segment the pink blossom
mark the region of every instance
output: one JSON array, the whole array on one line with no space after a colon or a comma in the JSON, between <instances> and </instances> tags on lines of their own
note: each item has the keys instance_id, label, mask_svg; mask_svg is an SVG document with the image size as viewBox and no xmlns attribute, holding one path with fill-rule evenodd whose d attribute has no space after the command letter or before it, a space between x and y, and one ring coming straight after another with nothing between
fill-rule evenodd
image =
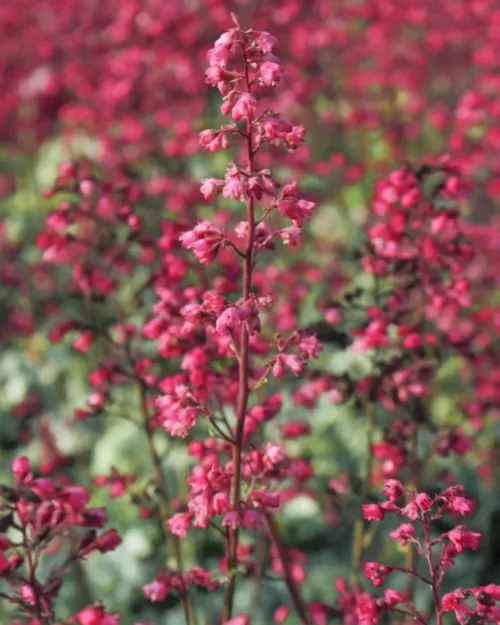
<instances>
[{"instance_id":1,"label":"pink blossom","mask_svg":"<svg viewBox=\"0 0 500 625\"><path fill-rule=\"evenodd\" d=\"M237 100L232 108L232 116L235 121L238 121L242 119L247 119L251 120L255 115L257 105L257 101L251 94L247 93L242 93Z\"/></svg>"},{"instance_id":2,"label":"pink blossom","mask_svg":"<svg viewBox=\"0 0 500 625\"><path fill-rule=\"evenodd\" d=\"M201 193L206 200L210 200L215 198L219 192L222 185L223 184L221 180L214 178L206 178L208 179L203 179L200 188Z\"/></svg>"},{"instance_id":3,"label":"pink blossom","mask_svg":"<svg viewBox=\"0 0 500 625\"><path fill-rule=\"evenodd\" d=\"M412 524L408 523L403 523L397 528L389 533L389 535L391 538L399 540L402 547L404 547L411 541L415 538L416 534L415 528Z\"/></svg>"},{"instance_id":4,"label":"pink blossom","mask_svg":"<svg viewBox=\"0 0 500 625\"><path fill-rule=\"evenodd\" d=\"M268 457L272 464L280 464L285 460L286 456L284 449L280 446L273 443L267 443L265 447L265 452L267 457Z\"/></svg>"},{"instance_id":5,"label":"pink blossom","mask_svg":"<svg viewBox=\"0 0 500 625\"><path fill-rule=\"evenodd\" d=\"M240 614L224 622L223 625L250 625L250 618L248 615L244 614Z\"/></svg>"},{"instance_id":6,"label":"pink blossom","mask_svg":"<svg viewBox=\"0 0 500 625\"><path fill-rule=\"evenodd\" d=\"M167 523L169 531L174 535L182 539L186 537L190 527L193 514L187 513L177 513L170 518Z\"/></svg>"},{"instance_id":7,"label":"pink blossom","mask_svg":"<svg viewBox=\"0 0 500 625\"><path fill-rule=\"evenodd\" d=\"M458 526L446 534L448 538L457 551L459 553L460 553L467 549L476 550L478 549L481 538L481 534L480 533L468 531L464 526Z\"/></svg>"},{"instance_id":8,"label":"pink blossom","mask_svg":"<svg viewBox=\"0 0 500 625\"><path fill-rule=\"evenodd\" d=\"M32 478L31 465L29 459L25 456L21 456L14 459L12 463L12 472L15 479L18 484L28 481Z\"/></svg>"},{"instance_id":9,"label":"pink blossom","mask_svg":"<svg viewBox=\"0 0 500 625\"><path fill-rule=\"evenodd\" d=\"M376 587L381 585L392 571L391 568L380 564L376 562L363 562L363 573L367 580L371 580L374 586Z\"/></svg>"},{"instance_id":10,"label":"pink blossom","mask_svg":"<svg viewBox=\"0 0 500 625\"><path fill-rule=\"evenodd\" d=\"M171 588L170 582L163 578L161 579L157 579L147 585L143 586L143 590L146 597L149 601L154 602L160 602L165 600L169 593Z\"/></svg>"},{"instance_id":11,"label":"pink blossom","mask_svg":"<svg viewBox=\"0 0 500 625\"><path fill-rule=\"evenodd\" d=\"M216 324L216 330L221 333L232 332L230 331L237 330L241 325L241 318L239 312L237 308L233 306L229 306L221 313L217 319Z\"/></svg>"},{"instance_id":12,"label":"pink blossom","mask_svg":"<svg viewBox=\"0 0 500 625\"><path fill-rule=\"evenodd\" d=\"M201 221L192 230L182 233L179 238L183 247L192 251L199 262L205 264L209 265L213 263L223 242L223 233L218 229L213 226L211 222L207 221Z\"/></svg>"},{"instance_id":13,"label":"pink blossom","mask_svg":"<svg viewBox=\"0 0 500 625\"><path fill-rule=\"evenodd\" d=\"M240 515L239 511L231 510L226 513L222 521L222 525L230 528L235 529L239 527L241 523Z\"/></svg>"},{"instance_id":14,"label":"pink blossom","mask_svg":"<svg viewBox=\"0 0 500 625\"><path fill-rule=\"evenodd\" d=\"M279 64L275 62L267 61L261 64L259 77L263 84L267 86L275 86L280 80L283 74L282 70Z\"/></svg>"},{"instance_id":15,"label":"pink blossom","mask_svg":"<svg viewBox=\"0 0 500 625\"><path fill-rule=\"evenodd\" d=\"M372 520L376 521L380 521L384 519L385 513L383 509L377 504L362 504L362 510L364 519L369 521Z\"/></svg>"}]
</instances>

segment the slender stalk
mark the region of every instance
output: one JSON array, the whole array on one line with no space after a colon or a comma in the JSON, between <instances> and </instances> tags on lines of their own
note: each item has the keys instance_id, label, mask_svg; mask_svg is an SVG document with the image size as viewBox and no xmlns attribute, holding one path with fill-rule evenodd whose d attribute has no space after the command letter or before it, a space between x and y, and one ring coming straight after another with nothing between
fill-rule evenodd
<instances>
[{"instance_id":1,"label":"slender stalk","mask_svg":"<svg viewBox=\"0 0 500 625\"><path fill-rule=\"evenodd\" d=\"M138 386L140 408L142 413L145 433L150 457L153 465L156 488L160 497L158 508L160 525L166 545L171 544L176 571L183 572L183 563L180 539L176 536L170 535L166 523L173 513L166 483L161 464L161 460L157 450L154 444L153 433L149 427L149 421L150 419L146 396L146 389L141 381ZM187 590L181 597L184 609L185 617L187 625L195 625L195 616Z\"/></svg>"},{"instance_id":2,"label":"slender stalk","mask_svg":"<svg viewBox=\"0 0 500 625\"><path fill-rule=\"evenodd\" d=\"M52 625L53 621L45 612L42 604L40 600L40 590L41 586L37 585L36 572L38 562L36 556L33 560L32 546L26 530L24 527L22 532L23 536L23 544L25 552L29 579L30 584L35 593L35 602L33 606L33 612L41 625Z\"/></svg>"},{"instance_id":3,"label":"slender stalk","mask_svg":"<svg viewBox=\"0 0 500 625\"><path fill-rule=\"evenodd\" d=\"M418 427L415 423L415 429L411 436L409 447L409 466L411 475L408 486L413 489L419 490L420 476L420 465L418 457ZM416 588L417 547L415 543L409 543L405 555L405 567L414 574L408 576L407 590L413 600Z\"/></svg>"},{"instance_id":4,"label":"slender stalk","mask_svg":"<svg viewBox=\"0 0 500 625\"><path fill-rule=\"evenodd\" d=\"M274 517L269 513L265 513L266 520L270 536L277 550L282 565L285 581L289 591L293 604L301 625L310 625L310 622L306 607L302 598L301 593L291 573L291 569L287 551L281 539Z\"/></svg>"},{"instance_id":5,"label":"slender stalk","mask_svg":"<svg viewBox=\"0 0 500 625\"><path fill-rule=\"evenodd\" d=\"M261 532L258 539L257 550L255 561L255 567L253 585L251 593L250 605L257 609L259 605L259 601L263 578L265 573L266 557L268 549L268 542L266 532Z\"/></svg>"},{"instance_id":6,"label":"slender stalk","mask_svg":"<svg viewBox=\"0 0 500 625\"><path fill-rule=\"evenodd\" d=\"M361 488L360 499L363 504L369 491L372 471L372 448L374 404L368 401L366 408L366 466ZM363 550L364 530L364 519L361 511L360 516L356 521L354 529L351 577L351 586L358 583Z\"/></svg>"},{"instance_id":7,"label":"slender stalk","mask_svg":"<svg viewBox=\"0 0 500 625\"><path fill-rule=\"evenodd\" d=\"M81 600L83 605L89 605L93 603L92 591L89 582L83 563L78 559L74 561L74 569L76 580L76 584L78 591L78 595Z\"/></svg>"},{"instance_id":8,"label":"slender stalk","mask_svg":"<svg viewBox=\"0 0 500 625\"><path fill-rule=\"evenodd\" d=\"M245 419L247 409L249 392L249 335L247 326L243 322L240 337L239 362L238 378L239 388L237 407L237 422L232 453L233 472L230 498L231 508L236 511L239 505L241 490L242 455ZM244 302L248 301L251 293L255 221L253 196L249 195L246 205L248 228L245 255L243 263L243 288L242 297ZM229 531L229 543L228 566L230 574L225 593L223 612L223 623L232 617L236 577L235 571L238 563L237 554L239 536L238 527ZM247 147L247 173L252 174L254 167L253 129L250 117L247 121L247 127L245 140ZM246 90L250 93L251 89L248 63L243 45Z\"/></svg>"},{"instance_id":9,"label":"slender stalk","mask_svg":"<svg viewBox=\"0 0 500 625\"><path fill-rule=\"evenodd\" d=\"M433 595L436 615L438 625L442 625L443 617L440 600L437 587L436 572L433 559L431 538L430 537L428 521L424 518L422 522L425 542L426 542L426 554L425 556L429 567L431 582L431 587Z\"/></svg>"}]
</instances>

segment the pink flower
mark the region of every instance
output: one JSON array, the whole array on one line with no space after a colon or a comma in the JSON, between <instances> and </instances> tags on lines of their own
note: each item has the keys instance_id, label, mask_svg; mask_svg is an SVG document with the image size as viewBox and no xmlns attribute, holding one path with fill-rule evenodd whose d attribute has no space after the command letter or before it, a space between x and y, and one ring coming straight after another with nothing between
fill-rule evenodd
<instances>
[{"instance_id":1,"label":"pink flower","mask_svg":"<svg viewBox=\"0 0 500 625\"><path fill-rule=\"evenodd\" d=\"M190 528L193 515L189 513L177 513L170 518L167 523L169 531L174 535L182 539L185 538Z\"/></svg>"},{"instance_id":2,"label":"pink flower","mask_svg":"<svg viewBox=\"0 0 500 625\"><path fill-rule=\"evenodd\" d=\"M288 440L297 438L309 435L311 431L309 424L297 421L291 421L283 425L283 437Z\"/></svg>"},{"instance_id":3,"label":"pink flower","mask_svg":"<svg viewBox=\"0 0 500 625\"><path fill-rule=\"evenodd\" d=\"M88 606L79 612L76 616L80 625L101 625L103 619L105 615L104 609L100 606Z\"/></svg>"},{"instance_id":4,"label":"pink flower","mask_svg":"<svg viewBox=\"0 0 500 625\"><path fill-rule=\"evenodd\" d=\"M314 625L327 625L328 621L329 610L327 606L323 603L318 601L313 601L308 604L308 609L311 615L312 620Z\"/></svg>"},{"instance_id":5,"label":"pink flower","mask_svg":"<svg viewBox=\"0 0 500 625\"><path fill-rule=\"evenodd\" d=\"M291 152L299 148L304 144L305 136L305 128L300 125L298 126L293 126L292 130L284 135L284 144L287 150Z\"/></svg>"},{"instance_id":6,"label":"pink flower","mask_svg":"<svg viewBox=\"0 0 500 625\"><path fill-rule=\"evenodd\" d=\"M462 517L470 515L474 510L474 505L472 501L464 497L458 496L451 496L447 502L446 507L449 512Z\"/></svg>"},{"instance_id":7,"label":"pink flower","mask_svg":"<svg viewBox=\"0 0 500 625\"><path fill-rule=\"evenodd\" d=\"M447 536L450 541L459 554L466 549L477 550L481 539L481 533L473 532L467 530L466 526L458 526L449 532L448 532Z\"/></svg>"},{"instance_id":8,"label":"pink flower","mask_svg":"<svg viewBox=\"0 0 500 625\"><path fill-rule=\"evenodd\" d=\"M408 543L410 541L415 538L416 534L415 528L412 524L408 523L403 523L397 528L389 533L389 535L391 538L399 540L402 547L405 547Z\"/></svg>"},{"instance_id":9,"label":"pink flower","mask_svg":"<svg viewBox=\"0 0 500 625\"><path fill-rule=\"evenodd\" d=\"M383 565L376 562L364 562L363 565L363 573L367 580L371 580L374 586L377 587L381 585L385 580L387 576L391 574L392 570L391 568Z\"/></svg>"},{"instance_id":10,"label":"pink flower","mask_svg":"<svg viewBox=\"0 0 500 625\"><path fill-rule=\"evenodd\" d=\"M182 402L170 395L161 396L156 399L156 405L159 410L159 421L162 427L174 437L185 438L189 433L196 423L197 419L197 411L195 407L191 406L183 406Z\"/></svg>"},{"instance_id":11,"label":"pink flower","mask_svg":"<svg viewBox=\"0 0 500 625\"><path fill-rule=\"evenodd\" d=\"M441 606L443 610L447 612L455 610L458 605L467 598L467 593L462 589L457 589L453 591L448 593L442 596L441 602Z\"/></svg>"},{"instance_id":12,"label":"pink flower","mask_svg":"<svg viewBox=\"0 0 500 625\"><path fill-rule=\"evenodd\" d=\"M404 604L410 602L411 598L409 593L404 591L399 591L392 589L384 589L384 601L388 607L393 607L400 603Z\"/></svg>"},{"instance_id":13,"label":"pink flower","mask_svg":"<svg viewBox=\"0 0 500 625\"><path fill-rule=\"evenodd\" d=\"M227 512L230 508L229 497L227 492L223 491L222 492L216 493L213 498L212 502L215 515L216 514L223 514Z\"/></svg>"},{"instance_id":14,"label":"pink flower","mask_svg":"<svg viewBox=\"0 0 500 625\"><path fill-rule=\"evenodd\" d=\"M285 622L290 614L291 610L289 606L285 605L280 605L275 611L273 615L273 620L276 625L280 625Z\"/></svg>"},{"instance_id":15,"label":"pink flower","mask_svg":"<svg viewBox=\"0 0 500 625\"><path fill-rule=\"evenodd\" d=\"M497 601L500 601L500 586L495 584L489 584L487 585L476 589L472 589L473 594L477 598L481 593L485 593Z\"/></svg>"},{"instance_id":16,"label":"pink flower","mask_svg":"<svg viewBox=\"0 0 500 625\"><path fill-rule=\"evenodd\" d=\"M22 584L20 588L20 592L22 597L25 602L31 605L35 605L37 600L36 593L34 589L31 585L27 584Z\"/></svg>"},{"instance_id":17,"label":"pink flower","mask_svg":"<svg viewBox=\"0 0 500 625\"><path fill-rule=\"evenodd\" d=\"M407 516L410 520L414 521L418 519L420 515L419 512L419 508L416 503L415 501L412 501L405 506L404 506L402 510L401 511L403 515Z\"/></svg>"},{"instance_id":18,"label":"pink flower","mask_svg":"<svg viewBox=\"0 0 500 625\"><path fill-rule=\"evenodd\" d=\"M296 355L279 354L276 358L272 367L272 371L274 376L278 378L282 376L287 370L293 373L298 376L304 370L304 364Z\"/></svg>"},{"instance_id":19,"label":"pink flower","mask_svg":"<svg viewBox=\"0 0 500 625\"><path fill-rule=\"evenodd\" d=\"M83 333L74 341L72 345L75 350L83 353L87 353L91 344L94 340L94 334L89 331Z\"/></svg>"},{"instance_id":20,"label":"pink flower","mask_svg":"<svg viewBox=\"0 0 500 625\"><path fill-rule=\"evenodd\" d=\"M248 509L243 512L241 523L242 527L248 529L252 529L254 530L258 528L262 525L262 520L260 514L256 510L252 509Z\"/></svg>"},{"instance_id":21,"label":"pink flower","mask_svg":"<svg viewBox=\"0 0 500 625\"><path fill-rule=\"evenodd\" d=\"M383 509L377 504L362 504L362 508L363 518L369 521L373 520L376 521L380 521L384 519L385 513Z\"/></svg>"},{"instance_id":22,"label":"pink flower","mask_svg":"<svg viewBox=\"0 0 500 625\"><path fill-rule=\"evenodd\" d=\"M302 336L299 342L299 349L309 358L314 359L318 358L323 349L315 335Z\"/></svg>"},{"instance_id":23,"label":"pink flower","mask_svg":"<svg viewBox=\"0 0 500 625\"><path fill-rule=\"evenodd\" d=\"M211 66L214 67L224 68L226 66L229 59L232 45L231 43L224 43L220 37L215 44L214 48L210 49L207 54L208 59Z\"/></svg>"},{"instance_id":24,"label":"pink flower","mask_svg":"<svg viewBox=\"0 0 500 625\"><path fill-rule=\"evenodd\" d=\"M234 306L228 306L219 316L216 322L216 328L217 332L224 334L225 333L231 333L231 331L236 330L241 326L241 318L238 309Z\"/></svg>"},{"instance_id":25,"label":"pink flower","mask_svg":"<svg viewBox=\"0 0 500 625\"><path fill-rule=\"evenodd\" d=\"M284 449L280 446L276 444L272 443L267 443L265 447L265 451L266 455L269 459L272 464L280 464L285 460L286 456Z\"/></svg>"},{"instance_id":26,"label":"pink flower","mask_svg":"<svg viewBox=\"0 0 500 625\"><path fill-rule=\"evenodd\" d=\"M335 405L344 403L346 401L346 397L344 393L338 389L336 388L332 388L328 393L328 397L332 403L333 404Z\"/></svg>"},{"instance_id":27,"label":"pink flower","mask_svg":"<svg viewBox=\"0 0 500 625\"><path fill-rule=\"evenodd\" d=\"M213 178L202 179L200 190L205 200L209 200L214 199L217 195L223 183L221 180Z\"/></svg>"},{"instance_id":28,"label":"pink flower","mask_svg":"<svg viewBox=\"0 0 500 625\"><path fill-rule=\"evenodd\" d=\"M255 505L260 506L267 508L279 508L281 502L280 497L280 493L263 489L262 489L260 490L254 490L249 497Z\"/></svg>"},{"instance_id":29,"label":"pink flower","mask_svg":"<svg viewBox=\"0 0 500 625\"><path fill-rule=\"evenodd\" d=\"M150 583L142 587L142 588L147 599L152 602L157 602L164 601L168 595L170 591L171 586L169 581L163 578L161 579L157 579Z\"/></svg>"},{"instance_id":30,"label":"pink flower","mask_svg":"<svg viewBox=\"0 0 500 625\"><path fill-rule=\"evenodd\" d=\"M192 251L199 262L208 265L213 263L217 255L224 238L223 233L209 222L205 220L200 222L192 229L181 234L179 238L183 247Z\"/></svg>"},{"instance_id":31,"label":"pink flower","mask_svg":"<svg viewBox=\"0 0 500 625\"><path fill-rule=\"evenodd\" d=\"M122 540L118 533L116 529L111 528L106 530L97 537L94 543L97 550L101 553L106 553L115 550L122 542Z\"/></svg>"},{"instance_id":32,"label":"pink flower","mask_svg":"<svg viewBox=\"0 0 500 625\"><path fill-rule=\"evenodd\" d=\"M12 472L17 484L29 481L32 477L30 461L26 456L21 456L14 459L12 463Z\"/></svg>"},{"instance_id":33,"label":"pink flower","mask_svg":"<svg viewBox=\"0 0 500 625\"><path fill-rule=\"evenodd\" d=\"M222 191L223 198L233 198L239 201L243 201L246 197L248 192L248 181L240 171L235 167L231 167L225 177L225 182Z\"/></svg>"},{"instance_id":34,"label":"pink flower","mask_svg":"<svg viewBox=\"0 0 500 625\"><path fill-rule=\"evenodd\" d=\"M360 593L356 595L356 612L359 625L376 625L380 619L380 611L376 603L374 598L367 593Z\"/></svg>"},{"instance_id":35,"label":"pink flower","mask_svg":"<svg viewBox=\"0 0 500 625\"><path fill-rule=\"evenodd\" d=\"M262 52L266 53L270 53L277 42L277 38L265 31L254 31L253 35L255 42Z\"/></svg>"},{"instance_id":36,"label":"pink flower","mask_svg":"<svg viewBox=\"0 0 500 625\"><path fill-rule=\"evenodd\" d=\"M224 622L223 625L250 625L250 618L248 615L244 614L240 614Z\"/></svg>"},{"instance_id":37,"label":"pink flower","mask_svg":"<svg viewBox=\"0 0 500 625\"><path fill-rule=\"evenodd\" d=\"M423 512L427 512L431 509L432 505L432 500L427 493L418 493L415 497L415 502L419 509Z\"/></svg>"},{"instance_id":38,"label":"pink flower","mask_svg":"<svg viewBox=\"0 0 500 625\"><path fill-rule=\"evenodd\" d=\"M260 126L263 140L274 141L279 140L283 141L286 136L293 131L293 126L276 114L264 114L260 120Z\"/></svg>"},{"instance_id":39,"label":"pink flower","mask_svg":"<svg viewBox=\"0 0 500 625\"><path fill-rule=\"evenodd\" d=\"M205 83L214 86L226 81L231 80L233 74L220 66L211 66L205 70Z\"/></svg>"},{"instance_id":40,"label":"pink flower","mask_svg":"<svg viewBox=\"0 0 500 625\"><path fill-rule=\"evenodd\" d=\"M277 231L284 244L292 247L300 245L301 241L301 232L299 227L293 225Z\"/></svg>"},{"instance_id":41,"label":"pink flower","mask_svg":"<svg viewBox=\"0 0 500 625\"><path fill-rule=\"evenodd\" d=\"M393 479L389 479L385 481L383 492L389 498L392 503L396 503L404 494L404 488L401 482L397 480Z\"/></svg>"},{"instance_id":42,"label":"pink flower","mask_svg":"<svg viewBox=\"0 0 500 625\"><path fill-rule=\"evenodd\" d=\"M235 121L238 121L242 119L247 119L252 120L254 117L257 105L257 101L251 94L247 93L242 93L238 98L232 109L232 116Z\"/></svg>"},{"instance_id":43,"label":"pink flower","mask_svg":"<svg viewBox=\"0 0 500 625\"><path fill-rule=\"evenodd\" d=\"M262 83L267 86L275 86L280 80L283 74L283 72L279 64L271 61L267 61L262 63L259 69L259 77Z\"/></svg>"},{"instance_id":44,"label":"pink flower","mask_svg":"<svg viewBox=\"0 0 500 625\"><path fill-rule=\"evenodd\" d=\"M120 614L117 613L111 614L106 613L103 607L99 605L95 606L87 606L76 615L77 622L81 625L119 625Z\"/></svg>"},{"instance_id":45,"label":"pink flower","mask_svg":"<svg viewBox=\"0 0 500 625\"><path fill-rule=\"evenodd\" d=\"M315 203L291 196L283 196L278 202L277 209L286 217L294 221L295 225L300 226L305 219L309 218L315 206Z\"/></svg>"},{"instance_id":46,"label":"pink flower","mask_svg":"<svg viewBox=\"0 0 500 625\"><path fill-rule=\"evenodd\" d=\"M224 516L222 521L222 525L228 527L233 530L238 528L240 525L240 516L239 512L234 510L229 510Z\"/></svg>"},{"instance_id":47,"label":"pink flower","mask_svg":"<svg viewBox=\"0 0 500 625\"><path fill-rule=\"evenodd\" d=\"M220 132L213 130L205 130L199 133L199 143L202 148L211 152L215 152L224 147L224 135Z\"/></svg>"},{"instance_id":48,"label":"pink flower","mask_svg":"<svg viewBox=\"0 0 500 625\"><path fill-rule=\"evenodd\" d=\"M403 340L403 344L406 349L413 350L418 349L423 343L422 337L416 332L413 332L406 335Z\"/></svg>"}]
</instances>

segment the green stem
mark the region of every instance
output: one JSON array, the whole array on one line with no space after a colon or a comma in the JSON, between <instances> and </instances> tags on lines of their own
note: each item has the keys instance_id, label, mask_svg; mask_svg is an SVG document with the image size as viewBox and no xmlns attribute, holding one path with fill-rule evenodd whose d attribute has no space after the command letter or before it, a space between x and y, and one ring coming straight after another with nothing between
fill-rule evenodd
<instances>
[{"instance_id":1,"label":"green stem","mask_svg":"<svg viewBox=\"0 0 500 625\"><path fill-rule=\"evenodd\" d=\"M361 504L363 504L369 492L372 469L372 449L373 427L374 406L372 402L368 402L366 408L366 466L360 493ZM354 532L352 557L351 580L351 586L357 584L359 580L363 550L364 530L364 519L362 513L362 509L360 504L360 515L355 523Z\"/></svg>"}]
</instances>

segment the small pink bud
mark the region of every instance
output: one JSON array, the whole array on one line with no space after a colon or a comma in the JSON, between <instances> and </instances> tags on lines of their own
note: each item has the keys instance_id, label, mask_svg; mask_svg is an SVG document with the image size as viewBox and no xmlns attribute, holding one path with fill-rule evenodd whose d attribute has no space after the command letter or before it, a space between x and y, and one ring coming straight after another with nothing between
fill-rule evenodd
<instances>
[{"instance_id":1,"label":"small pink bud","mask_svg":"<svg viewBox=\"0 0 500 625\"><path fill-rule=\"evenodd\" d=\"M12 463L12 473L15 478L17 483L22 483L30 480L32 476L31 472L31 468L29 459L25 456L21 456L14 459Z\"/></svg>"}]
</instances>

